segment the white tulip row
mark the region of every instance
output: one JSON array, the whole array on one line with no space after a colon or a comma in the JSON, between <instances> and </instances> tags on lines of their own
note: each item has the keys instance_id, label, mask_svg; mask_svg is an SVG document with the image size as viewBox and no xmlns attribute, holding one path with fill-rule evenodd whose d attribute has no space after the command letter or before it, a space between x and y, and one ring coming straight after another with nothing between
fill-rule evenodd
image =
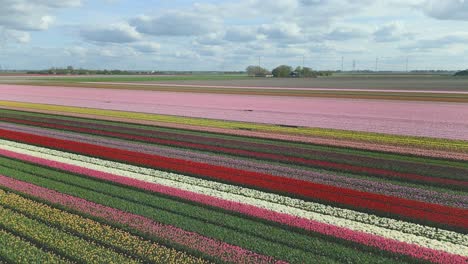
<instances>
[{"instance_id":1,"label":"white tulip row","mask_svg":"<svg viewBox=\"0 0 468 264\"><path fill-rule=\"evenodd\" d=\"M235 202L242 201L242 203L278 212L351 229L351 230L368 233L437 250L441 250L454 254L468 256L468 236L450 231L438 229L392 219L324 205L251 189L214 182L172 173L145 168L59 151L7 141L0 140L2 149L82 167L126 177L159 184Z\"/></svg>"}]
</instances>

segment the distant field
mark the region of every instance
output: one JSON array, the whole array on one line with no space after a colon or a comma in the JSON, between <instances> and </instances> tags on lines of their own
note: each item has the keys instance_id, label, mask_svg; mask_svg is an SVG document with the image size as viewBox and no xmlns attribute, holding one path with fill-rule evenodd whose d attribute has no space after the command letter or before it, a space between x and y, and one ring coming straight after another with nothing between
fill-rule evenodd
<instances>
[{"instance_id":1,"label":"distant field","mask_svg":"<svg viewBox=\"0 0 468 264\"><path fill-rule=\"evenodd\" d=\"M29 81L43 81L66 82L99 82L103 81L108 82L139 82L156 81L195 80L230 80L245 79L249 77L246 75L228 74L224 75L218 74L220 75L152 75L150 76L146 75L142 76L134 75L90 75L92 76L84 75L81 76L73 75L68 76L64 75L57 76L41 75L18 75L14 76L10 75L2 76L8 80L18 78ZM0 82L2 81L2 77L0 74Z\"/></svg>"},{"instance_id":2,"label":"distant field","mask_svg":"<svg viewBox=\"0 0 468 264\"><path fill-rule=\"evenodd\" d=\"M318 87L316 88L307 88L305 87L297 89L290 87L256 86L251 85L257 80L251 80L252 83L245 83L250 86L224 86L217 83L224 83L227 81L219 81L211 82L207 80L201 82L191 81L184 82L178 81L173 82L165 81L158 83L134 82L66 82L42 81L26 82L22 81L12 82L7 82L13 84L24 84L48 87L69 87L71 90L73 87L111 89L128 90L138 90L168 92L191 93L207 93L240 95L300 97L342 98L355 99L371 99L388 100L450 102L464 103L468 102L468 90L460 88L456 89L431 89L428 87L418 89L378 88L370 89L363 86L363 88L349 88L336 86L331 88ZM287 80L260 80L265 86L267 82L279 82ZM242 80L236 80L233 84L243 84Z\"/></svg>"},{"instance_id":3,"label":"distant field","mask_svg":"<svg viewBox=\"0 0 468 264\"><path fill-rule=\"evenodd\" d=\"M461 78L438 76L423 77L419 76L407 77L394 76L366 77L357 76L355 77L326 77L311 79L274 79L256 78L232 80L180 80L172 80L171 83L186 84L216 85L233 86L277 87L330 88L370 89L387 89L436 90L459 91L465 90L468 91L468 78ZM160 82L164 80L157 80L156 82Z\"/></svg>"},{"instance_id":4,"label":"distant field","mask_svg":"<svg viewBox=\"0 0 468 264\"><path fill-rule=\"evenodd\" d=\"M97 85L83 84L89 82L96 82L103 83L108 82L123 83L165 83L216 86L233 86L266 87L303 88L333 88L356 89L387 89L410 90L430 90L453 91L468 91L468 78L455 77L444 75L405 75L399 74L377 75L337 75L330 77L326 77L307 79L252 78L245 75L230 74L228 75L181 75L139 76L52 76L0 76L0 83L10 83L27 82L32 84L53 85L62 85L79 84L79 86L87 86L91 87ZM130 89L141 89L141 88L134 85ZM144 89L148 89L147 85Z\"/></svg>"}]
</instances>

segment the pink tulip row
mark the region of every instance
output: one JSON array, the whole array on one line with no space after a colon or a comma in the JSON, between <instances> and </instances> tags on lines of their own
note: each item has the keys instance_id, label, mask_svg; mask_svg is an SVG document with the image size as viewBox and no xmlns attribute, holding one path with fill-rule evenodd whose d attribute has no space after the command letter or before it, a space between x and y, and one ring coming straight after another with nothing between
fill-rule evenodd
<instances>
[{"instance_id":1,"label":"pink tulip row","mask_svg":"<svg viewBox=\"0 0 468 264\"><path fill-rule=\"evenodd\" d=\"M29 86L25 85L19 86L1 85L3 92L0 96L0 100L4 100L48 104L105 109L151 113L239 121L261 123L270 123L286 125L328 128L406 135L468 140L467 121L464 117L468 115L467 107L452 103L412 102L399 101L367 100L317 98L282 97L272 96L254 96L217 94L177 93L171 92L77 88L71 90L66 87Z\"/></svg>"},{"instance_id":2,"label":"pink tulip row","mask_svg":"<svg viewBox=\"0 0 468 264\"><path fill-rule=\"evenodd\" d=\"M169 241L220 259L227 262L240 263L276 263L281 264L286 262L276 260L271 257L258 254L234 245L210 238L172 226L162 224L145 217L98 204L76 197L64 194L35 185L0 175L0 185L4 186L10 189L17 191L57 204L79 211L85 214L97 217L128 226L146 234L162 238L164 240Z\"/></svg>"},{"instance_id":3,"label":"pink tulip row","mask_svg":"<svg viewBox=\"0 0 468 264\"><path fill-rule=\"evenodd\" d=\"M444 263L448 258L456 263L466 263L468 258L441 251L426 248L370 234L355 231L345 228L339 227L281 213L276 212L241 203L229 201L205 195L195 193L174 188L127 178L111 174L80 167L21 154L12 152L8 153L2 153L14 158L23 160L88 176L155 192L173 196L203 204L217 207L264 219L315 232L354 242L388 251L438 263Z\"/></svg>"}]
</instances>

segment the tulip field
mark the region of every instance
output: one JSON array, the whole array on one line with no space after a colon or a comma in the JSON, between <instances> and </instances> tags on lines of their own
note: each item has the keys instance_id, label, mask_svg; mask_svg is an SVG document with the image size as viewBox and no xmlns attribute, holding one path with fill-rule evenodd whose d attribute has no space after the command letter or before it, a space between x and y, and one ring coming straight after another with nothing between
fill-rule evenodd
<instances>
[{"instance_id":1,"label":"tulip field","mask_svg":"<svg viewBox=\"0 0 468 264\"><path fill-rule=\"evenodd\" d=\"M56 87L0 84L0 263L468 263L468 104L457 102L334 98L155 91L124 89Z\"/></svg>"}]
</instances>

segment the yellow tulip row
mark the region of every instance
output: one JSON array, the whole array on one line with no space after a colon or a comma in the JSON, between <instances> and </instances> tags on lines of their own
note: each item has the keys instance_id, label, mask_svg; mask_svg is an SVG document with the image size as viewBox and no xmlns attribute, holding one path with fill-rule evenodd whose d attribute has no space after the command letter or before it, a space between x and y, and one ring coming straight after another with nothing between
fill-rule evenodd
<instances>
[{"instance_id":1,"label":"yellow tulip row","mask_svg":"<svg viewBox=\"0 0 468 264\"><path fill-rule=\"evenodd\" d=\"M52 264L59 263L71 263L54 254L53 253L44 251L29 242L22 239L12 234L0 229L0 257L11 263L25 264L36 263L48 263ZM0 258L0 264L4 264L7 262L3 262Z\"/></svg>"}]
</instances>

